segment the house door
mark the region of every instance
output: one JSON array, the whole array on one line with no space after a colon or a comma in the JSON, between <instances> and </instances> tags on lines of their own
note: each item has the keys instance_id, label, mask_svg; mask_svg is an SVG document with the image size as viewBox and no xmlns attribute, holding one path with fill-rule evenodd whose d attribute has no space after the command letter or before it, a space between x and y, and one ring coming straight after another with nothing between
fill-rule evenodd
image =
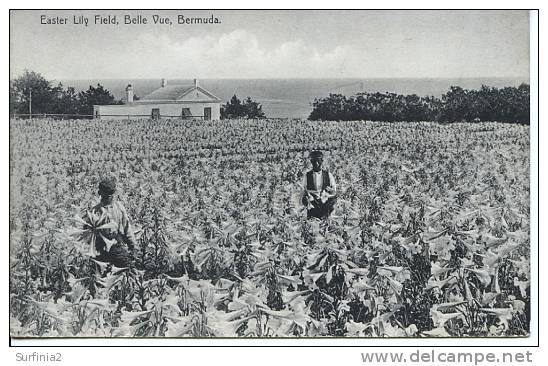
<instances>
[{"instance_id":1,"label":"house door","mask_svg":"<svg viewBox=\"0 0 548 366\"><path fill-rule=\"evenodd\" d=\"M211 120L211 107L205 107L204 110L204 120Z\"/></svg>"},{"instance_id":2,"label":"house door","mask_svg":"<svg viewBox=\"0 0 548 366\"><path fill-rule=\"evenodd\" d=\"M151 114L151 118L154 120L158 120L160 117L160 109L158 108L153 108Z\"/></svg>"}]
</instances>

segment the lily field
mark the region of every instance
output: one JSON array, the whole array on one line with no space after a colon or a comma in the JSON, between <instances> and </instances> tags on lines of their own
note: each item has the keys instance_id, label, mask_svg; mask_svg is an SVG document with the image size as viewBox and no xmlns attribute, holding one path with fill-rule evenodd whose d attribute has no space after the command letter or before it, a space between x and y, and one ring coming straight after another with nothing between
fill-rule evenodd
<instances>
[{"instance_id":1,"label":"lily field","mask_svg":"<svg viewBox=\"0 0 548 366\"><path fill-rule=\"evenodd\" d=\"M530 331L530 261L529 126L489 122L444 124L279 120L225 120L221 121L131 120L127 121L12 119L10 123L10 335L14 337L472 337L527 336ZM119 268L94 260L90 254L97 236L107 227L100 217L90 217L83 223L81 214L98 203L97 185L104 176L117 177L117 199L126 207L139 245L135 267ZM302 176L309 170L308 152L315 147L324 151L324 165L336 178L338 202L329 220L306 220L306 209L300 204Z\"/></svg>"}]
</instances>

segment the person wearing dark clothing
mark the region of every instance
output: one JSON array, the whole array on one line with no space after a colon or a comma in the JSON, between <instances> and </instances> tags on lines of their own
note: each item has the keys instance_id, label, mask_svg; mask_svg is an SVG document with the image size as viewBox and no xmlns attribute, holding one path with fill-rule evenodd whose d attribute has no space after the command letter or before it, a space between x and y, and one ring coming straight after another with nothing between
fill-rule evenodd
<instances>
[{"instance_id":1,"label":"person wearing dark clothing","mask_svg":"<svg viewBox=\"0 0 548 366\"><path fill-rule=\"evenodd\" d=\"M104 219L101 221L109 227L100 230L101 235L97 235L95 243L95 259L99 261L110 263L117 267L128 267L134 263L136 251L136 242L131 224L126 210L121 202L114 200L114 194L116 191L116 181L113 179L105 179L100 182L99 187L99 194L102 200L90 210Z\"/></svg>"},{"instance_id":2,"label":"person wearing dark clothing","mask_svg":"<svg viewBox=\"0 0 548 366\"><path fill-rule=\"evenodd\" d=\"M309 154L310 160L313 168L305 174L303 182L304 192L302 196L302 204L307 207L307 218L313 218L324 219L328 218L334 209L336 201L336 182L333 176L329 171L322 169L323 157L323 152L315 150Z\"/></svg>"}]
</instances>

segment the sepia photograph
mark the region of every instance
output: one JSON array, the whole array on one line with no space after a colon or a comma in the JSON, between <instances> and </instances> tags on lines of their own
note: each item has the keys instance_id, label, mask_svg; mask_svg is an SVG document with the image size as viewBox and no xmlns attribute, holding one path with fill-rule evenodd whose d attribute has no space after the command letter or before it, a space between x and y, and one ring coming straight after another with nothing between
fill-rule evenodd
<instances>
[{"instance_id":1,"label":"sepia photograph","mask_svg":"<svg viewBox=\"0 0 548 366\"><path fill-rule=\"evenodd\" d=\"M532 249L538 233L531 231L531 92L530 10L9 10L9 339L92 338L433 338L528 338L539 325L532 322Z\"/></svg>"}]
</instances>

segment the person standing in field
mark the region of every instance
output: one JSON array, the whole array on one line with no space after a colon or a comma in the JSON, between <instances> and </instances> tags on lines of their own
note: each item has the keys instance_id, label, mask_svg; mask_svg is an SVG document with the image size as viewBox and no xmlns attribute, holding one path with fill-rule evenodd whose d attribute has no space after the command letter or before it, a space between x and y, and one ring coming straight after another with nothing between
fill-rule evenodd
<instances>
[{"instance_id":1,"label":"person standing in field","mask_svg":"<svg viewBox=\"0 0 548 366\"><path fill-rule=\"evenodd\" d=\"M91 209L94 214L102 217L101 224L106 224L107 228L101 229L100 234L96 236L95 245L95 251L97 254L94 259L98 261L110 263L117 267L128 267L134 264L136 256L136 242L133 230L126 210L122 203L114 199L114 195L116 191L116 181L112 178L102 179L99 185L98 193L101 198L100 202Z\"/></svg>"},{"instance_id":2,"label":"person standing in field","mask_svg":"<svg viewBox=\"0 0 548 366\"><path fill-rule=\"evenodd\" d=\"M313 168L305 174L303 182L304 192L302 196L302 204L307 207L307 218L327 219L334 209L336 201L336 182L333 176L329 171L322 169L323 157L323 153L318 150L310 151L309 157Z\"/></svg>"}]
</instances>

